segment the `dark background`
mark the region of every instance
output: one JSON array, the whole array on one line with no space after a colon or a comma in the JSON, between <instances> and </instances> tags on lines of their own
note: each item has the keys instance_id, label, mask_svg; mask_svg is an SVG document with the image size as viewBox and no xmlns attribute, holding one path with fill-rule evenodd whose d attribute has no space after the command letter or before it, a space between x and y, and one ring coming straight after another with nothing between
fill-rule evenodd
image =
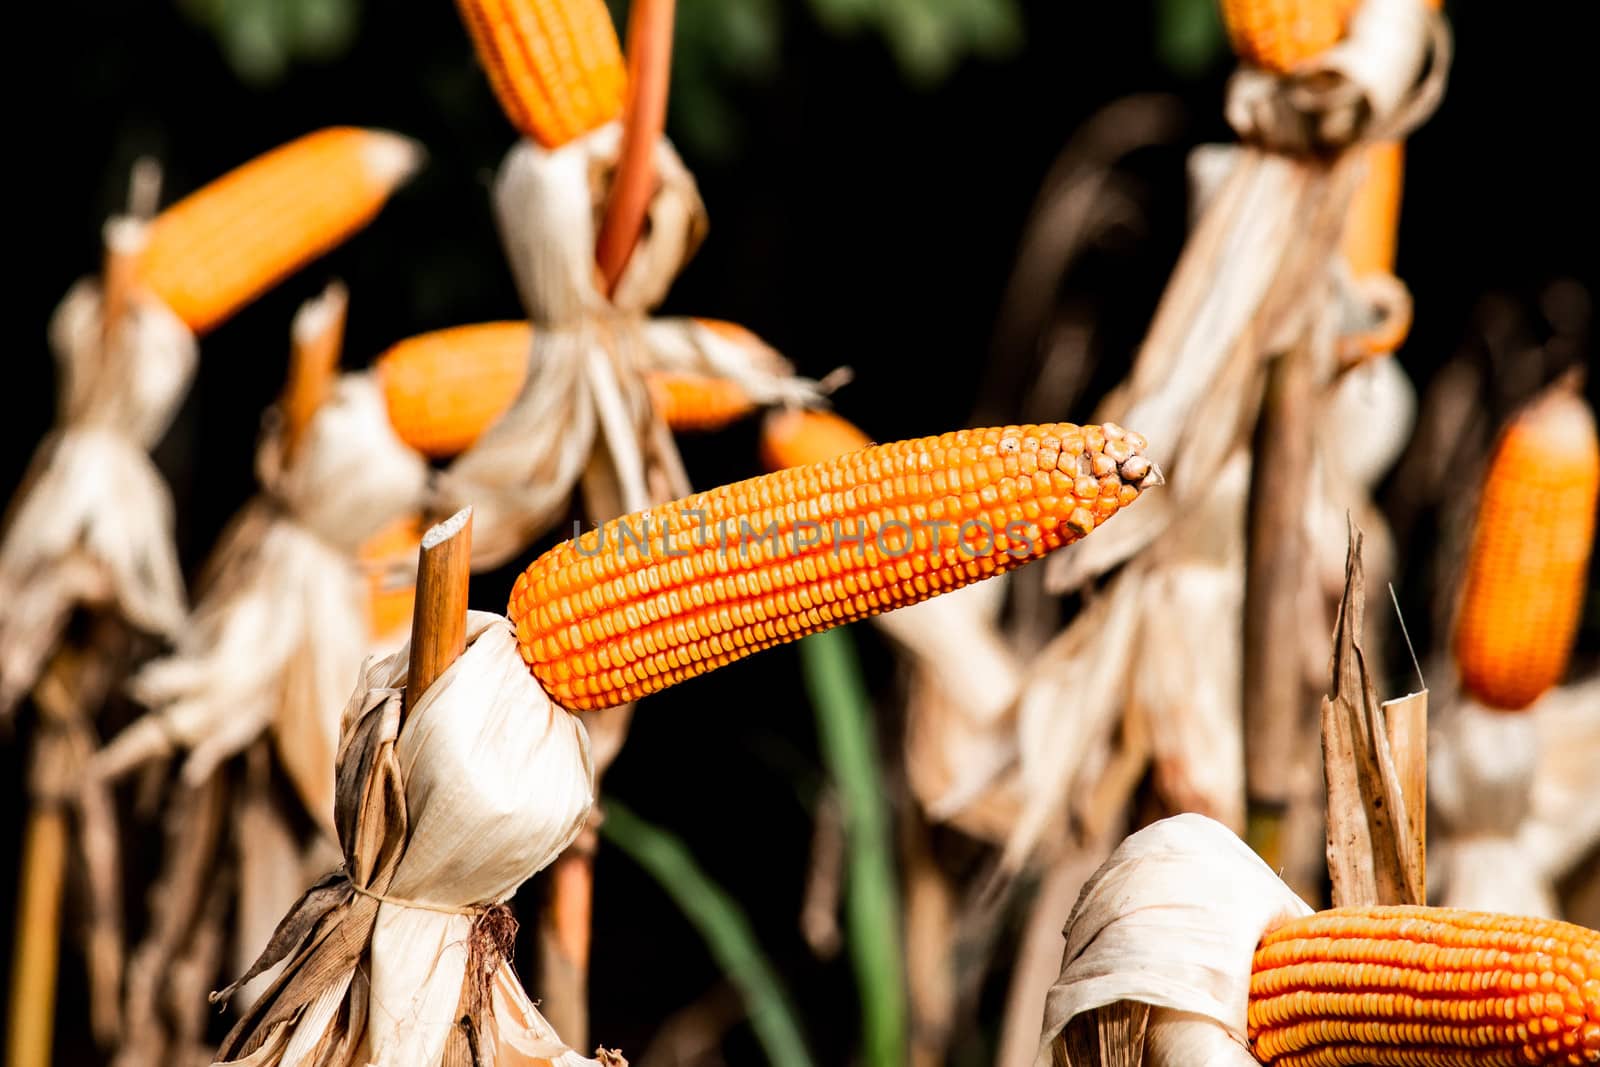
<instances>
[{"instance_id":1,"label":"dark background","mask_svg":"<svg viewBox=\"0 0 1600 1067\"><path fill-rule=\"evenodd\" d=\"M681 144L711 212L712 233L663 310L735 319L767 337L813 377L847 362L857 374L836 405L881 440L937 432L966 422L993 360L1031 359L1031 350L990 352L998 301L1033 197L1050 163L1085 116L1122 95L1155 89L1180 94L1188 116L1181 140L1130 159L1126 177L1146 219L1098 246L1063 291L1094 309L1103 379L1118 377L1136 345L1183 237L1182 155L1193 143L1228 137L1219 117L1225 56L1182 76L1160 58L1152 3L1026 4L1021 46L1005 60L969 60L936 85L910 85L877 35L830 35L793 2L776 5L782 47L764 79L725 79L715 87L738 125L716 144ZM165 167L164 203L264 150L318 126L345 123L393 128L424 141L432 160L365 233L281 286L206 339L196 383L157 457L175 492L182 557L192 575L229 516L253 490L251 462L259 414L282 386L290 316L333 275L352 289L346 365L359 367L393 341L427 329L520 314L491 224L487 183L511 139L449 3L366 5L353 44L333 61L297 62L269 85L241 82L208 30L168 3L127 4L64 2L34 8L35 29L12 31L10 51L25 79L12 93L9 377L0 444L0 492L8 497L53 414L52 369L44 338L49 312L75 279L98 268L100 222L122 204L132 159L150 153ZM1456 6L1457 61L1442 111L1411 140L1399 267L1416 298L1416 326L1400 358L1421 386L1458 351L1476 352L1486 306L1524 316L1539 337L1538 295L1557 277L1595 282L1592 39L1574 24L1572 4ZM818 1063L848 1062L856 1039L856 1000L846 959L815 961L796 927L820 763L793 649L780 649L646 701L605 787L639 813L685 837L705 869L745 904L764 947L791 987ZM598 862L592 1024L596 1039L638 1055L662 1020L718 982L717 969L665 895L629 860L604 847ZM0 954L9 946L27 717L0 745L5 817L0 820ZM755 427L747 426L684 446L692 475L703 485L756 473ZM81 975L67 953L58 1037L61 1063L96 1063L81 1023ZM855 628L874 692L893 705L891 662L871 631ZM474 606L502 610L512 570L477 579ZM756 1045L740 1030L725 1049L730 1063L758 1061ZM963 1057L983 1063L993 1034L969 1035ZM1600 630L1592 595L1581 644L1591 656ZM1530 386L1511 384L1485 401L1502 408ZM1419 572L1430 546L1425 533L1405 557ZM534 956L525 938L519 957L534 989ZM1405 585L1415 605L1430 593L1420 578ZM1057 417L1085 418L1093 395Z\"/></svg>"}]
</instances>

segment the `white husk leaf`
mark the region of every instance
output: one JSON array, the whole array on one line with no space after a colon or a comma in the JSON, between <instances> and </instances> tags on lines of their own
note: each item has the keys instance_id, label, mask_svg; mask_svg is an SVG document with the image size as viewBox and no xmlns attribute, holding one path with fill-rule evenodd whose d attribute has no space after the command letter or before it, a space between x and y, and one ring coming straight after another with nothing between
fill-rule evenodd
<instances>
[{"instance_id":1,"label":"white husk leaf","mask_svg":"<svg viewBox=\"0 0 1600 1067\"><path fill-rule=\"evenodd\" d=\"M392 752L403 788L407 834L375 915L365 951L289 1019L272 1024L265 1037L270 1048L290 1032L282 1051L234 1062L290 1065L336 1032L346 996L365 997L366 1028L355 1049L357 1062L393 1067L438 1064L457 1017L475 925L474 915L434 909L467 909L499 904L562 851L582 828L593 801L593 771L585 729L577 718L551 702L523 664L509 622L501 616L472 611L468 617L468 648L409 710ZM486 1063L519 1064L543 1060L572 1065L592 1063L562 1045L522 990L508 960L495 958L491 993L481 1021L489 1045L478 1048ZM369 664L345 712L346 746L366 724L397 720L409 655L409 647ZM369 870L377 858L346 855L346 869ZM356 914L367 899L351 894L343 907ZM359 967L371 984L352 982Z\"/></svg>"},{"instance_id":2,"label":"white husk leaf","mask_svg":"<svg viewBox=\"0 0 1600 1067\"><path fill-rule=\"evenodd\" d=\"M1044 1028L1035 1064L1050 1067L1053 1044L1075 1016L1126 999L1188 1015L1163 1018L1174 1026L1146 1056L1151 1067L1205 1067L1210 1064L1250 1064L1246 1041L1248 992L1253 953L1262 935L1286 920L1312 913L1310 908L1285 886L1230 830L1202 815L1186 814L1160 821L1128 837L1083 889L1064 931L1067 942L1060 975L1048 994ZM1245 1054L1243 1060L1226 1052L1229 1044ZM1204 1027L1175 1024L1207 1022L1214 1035Z\"/></svg>"},{"instance_id":3,"label":"white husk leaf","mask_svg":"<svg viewBox=\"0 0 1600 1067\"><path fill-rule=\"evenodd\" d=\"M416 511L426 485L427 465L395 437L375 383L367 374L344 376L308 425L294 456L284 461L280 427L270 425L257 457L263 491L230 526L208 567L214 577L170 655L145 666L130 684L135 697L151 709L96 756L100 772L111 776L180 745L189 750L182 775L194 785L268 729L272 729L280 758L310 814L331 834L338 714L370 646L365 573L354 556L361 543L393 519Z\"/></svg>"},{"instance_id":4,"label":"white husk leaf","mask_svg":"<svg viewBox=\"0 0 1600 1067\"><path fill-rule=\"evenodd\" d=\"M137 628L169 636L182 625L185 592L172 538L172 508L168 490L146 452L165 432L191 380L198 351L192 333L163 306L153 301L135 303L108 339L103 336L100 289L90 281L78 282L51 319L50 339L59 369L57 425L39 447L11 509L0 553L0 715L33 685L73 607L83 602L111 606Z\"/></svg>"}]
</instances>

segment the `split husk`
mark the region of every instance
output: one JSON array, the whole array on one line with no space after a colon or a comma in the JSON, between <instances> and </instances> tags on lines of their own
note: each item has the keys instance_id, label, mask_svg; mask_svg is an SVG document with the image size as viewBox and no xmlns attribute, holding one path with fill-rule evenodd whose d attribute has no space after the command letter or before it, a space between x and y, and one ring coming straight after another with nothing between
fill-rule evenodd
<instances>
[{"instance_id":1,"label":"split husk","mask_svg":"<svg viewBox=\"0 0 1600 1067\"><path fill-rule=\"evenodd\" d=\"M507 958L514 924L503 904L527 878L554 859L581 831L593 799L593 771L584 725L550 701L522 664L509 623L497 615L469 612L467 649L401 718L410 647L370 663L344 711L335 812L345 864L309 889L281 923L269 947L242 981L284 959L283 972L224 1041L217 1062L264 1064L590 1063L562 1044L523 991Z\"/></svg>"},{"instance_id":2,"label":"split husk","mask_svg":"<svg viewBox=\"0 0 1600 1067\"><path fill-rule=\"evenodd\" d=\"M197 356L195 338L161 303L133 294L119 297L108 321L104 286L85 279L71 289L51 320L50 343L59 372L57 424L39 446L9 513L0 554L0 715L5 715L34 686L74 608L84 604L109 609L138 629L168 637L180 629L186 607L174 542L170 492L147 453L166 431L190 384ZM111 255L135 255L143 240L140 223L118 219L107 225L106 242Z\"/></svg>"},{"instance_id":3,"label":"split husk","mask_svg":"<svg viewBox=\"0 0 1600 1067\"><path fill-rule=\"evenodd\" d=\"M270 414L256 464L262 492L234 519L208 564L208 582L189 624L177 638L173 655L148 664L130 683L135 697L152 709L108 745L96 761L103 775L117 775L149 759L185 748L183 780L193 787L265 732L271 731L281 761L312 817L331 832L333 815L333 764L338 735L335 715L370 648L367 576L355 557L362 542L396 518L417 511L425 489L428 467L393 435L379 391L369 375L346 375L311 419L292 455L286 452L282 419Z\"/></svg>"}]
</instances>

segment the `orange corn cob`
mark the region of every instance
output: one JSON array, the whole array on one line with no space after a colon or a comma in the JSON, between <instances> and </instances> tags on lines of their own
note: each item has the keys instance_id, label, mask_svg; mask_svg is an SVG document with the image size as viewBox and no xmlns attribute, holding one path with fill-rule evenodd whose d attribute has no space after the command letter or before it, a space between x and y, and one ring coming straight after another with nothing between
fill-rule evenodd
<instances>
[{"instance_id":1,"label":"orange corn cob","mask_svg":"<svg viewBox=\"0 0 1600 1067\"><path fill-rule=\"evenodd\" d=\"M1398 906L1335 909L1290 921L1264 937L1254 956L1248 1011L1248 1034L1257 1060L1272 1067L1434 1067L1575 1065L1600 1063L1600 933L1571 923L1452 909Z\"/></svg>"},{"instance_id":2,"label":"orange corn cob","mask_svg":"<svg viewBox=\"0 0 1600 1067\"><path fill-rule=\"evenodd\" d=\"M1397 142L1374 144L1366 150L1367 172L1351 201L1347 223L1342 240L1342 253L1353 275L1358 278L1374 274L1392 274L1394 270L1397 233L1403 174L1403 146Z\"/></svg>"},{"instance_id":3,"label":"orange corn cob","mask_svg":"<svg viewBox=\"0 0 1600 1067\"><path fill-rule=\"evenodd\" d=\"M800 409L786 409L770 413L764 422L761 438L761 457L765 468L774 471L822 462L840 455L868 447L872 442L866 434L843 417L828 411Z\"/></svg>"},{"instance_id":4,"label":"orange corn cob","mask_svg":"<svg viewBox=\"0 0 1600 1067\"><path fill-rule=\"evenodd\" d=\"M745 417L754 411L756 406L741 386L730 379L707 375L679 372L656 371L645 374L644 379L653 408L673 431L708 431L722 428Z\"/></svg>"},{"instance_id":5,"label":"orange corn cob","mask_svg":"<svg viewBox=\"0 0 1600 1067\"><path fill-rule=\"evenodd\" d=\"M1525 708L1562 679L1572 649L1585 592L1587 564L1593 541L1597 496L1600 492L1600 451L1593 414L1575 389L1559 383L1511 420L1495 449L1482 493L1455 638L1455 651L1464 687L1484 704L1509 711Z\"/></svg>"},{"instance_id":6,"label":"orange corn cob","mask_svg":"<svg viewBox=\"0 0 1600 1067\"><path fill-rule=\"evenodd\" d=\"M1221 13L1233 49L1242 61L1278 73L1288 73L1300 64L1338 42L1344 34L1347 20L1357 6L1357 0L1220 0Z\"/></svg>"},{"instance_id":7,"label":"orange corn cob","mask_svg":"<svg viewBox=\"0 0 1600 1067\"><path fill-rule=\"evenodd\" d=\"M419 167L423 151L414 141L386 131L338 127L317 131L275 149L221 177L160 213L150 224L138 280L199 335L210 330L293 271L347 239L376 215L390 194Z\"/></svg>"},{"instance_id":8,"label":"orange corn cob","mask_svg":"<svg viewBox=\"0 0 1600 1067\"><path fill-rule=\"evenodd\" d=\"M366 540L358 550L358 562L367 576L369 595L369 633L376 638L397 634L410 625L415 601L415 569L420 542L425 530L421 516L407 516L396 520Z\"/></svg>"},{"instance_id":9,"label":"orange corn cob","mask_svg":"<svg viewBox=\"0 0 1600 1067\"><path fill-rule=\"evenodd\" d=\"M527 375L532 341L531 325L519 320L456 327L427 333L396 343L374 363L391 423L401 440L421 453L438 459L464 451L511 406L520 392Z\"/></svg>"},{"instance_id":10,"label":"orange corn cob","mask_svg":"<svg viewBox=\"0 0 1600 1067\"><path fill-rule=\"evenodd\" d=\"M1046 425L969 430L868 448L819 463L760 476L615 520L555 547L533 562L516 582L508 608L524 659L552 697L570 710L594 710L633 700L775 644L912 603L1011 569L1086 535L1161 479L1140 436L1116 426Z\"/></svg>"},{"instance_id":11,"label":"orange corn cob","mask_svg":"<svg viewBox=\"0 0 1600 1067\"><path fill-rule=\"evenodd\" d=\"M457 0L457 6L504 113L520 132L548 148L556 148L620 116L626 88L626 70L614 26L603 0Z\"/></svg>"}]
</instances>

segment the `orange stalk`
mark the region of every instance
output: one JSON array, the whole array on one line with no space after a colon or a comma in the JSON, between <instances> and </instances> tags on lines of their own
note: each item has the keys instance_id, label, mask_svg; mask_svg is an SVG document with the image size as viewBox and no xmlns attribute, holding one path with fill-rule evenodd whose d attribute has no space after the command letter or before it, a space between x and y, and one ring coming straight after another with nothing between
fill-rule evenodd
<instances>
[{"instance_id":1,"label":"orange stalk","mask_svg":"<svg viewBox=\"0 0 1600 1067\"><path fill-rule=\"evenodd\" d=\"M629 74L627 99L624 109L621 151L607 206L597 240L596 257L607 293L614 293L642 231L656 184L654 152L664 129L670 74L675 0L634 0L630 14L627 46Z\"/></svg>"}]
</instances>

